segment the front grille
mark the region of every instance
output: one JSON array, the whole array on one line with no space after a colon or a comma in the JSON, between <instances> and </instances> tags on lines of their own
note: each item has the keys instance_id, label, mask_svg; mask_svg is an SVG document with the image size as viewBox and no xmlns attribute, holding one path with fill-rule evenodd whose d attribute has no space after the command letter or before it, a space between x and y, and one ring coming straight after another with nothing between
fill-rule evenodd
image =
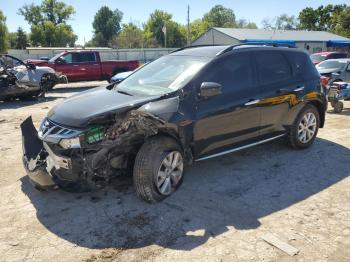
<instances>
[{"instance_id":1,"label":"front grille","mask_svg":"<svg viewBox=\"0 0 350 262\"><path fill-rule=\"evenodd\" d=\"M71 129L66 127L63 127L53 122L47 118L45 118L42 122L40 126L38 134L39 138L45 141L53 143L57 143L62 139L67 139L75 137L81 134L82 132L83 131Z\"/></svg>"}]
</instances>

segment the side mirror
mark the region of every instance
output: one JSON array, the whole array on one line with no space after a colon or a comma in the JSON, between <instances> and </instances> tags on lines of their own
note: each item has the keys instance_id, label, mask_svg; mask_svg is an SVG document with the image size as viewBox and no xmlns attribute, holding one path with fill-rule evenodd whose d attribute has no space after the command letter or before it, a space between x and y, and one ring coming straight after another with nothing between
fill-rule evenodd
<instances>
[{"instance_id":1,"label":"side mirror","mask_svg":"<svg viewBox=\"0 0 350 262\"><path fill-rule=\"evenodd\" d=\"M58 57L55 61L55 64L61 65L66 63L65 60L59 57L59 59Z\"/></svg>"},{"instance_id":2,"label":"side mirror","mask_svg":"<svg viewBox=\"0 0 350 262\"><path fill-rule=\"evenodd\" d=\"M27 65L28 69L33 70L37 69L36 68L36 66L34 64L30 63L28 64Z\"/></svg>"},{"instance_id":3,"label":"side mirror","mask_svg":"<svg viewBox=\"0 0 350 262\"><path fill-rule=\"evenodd\" d=\"M213 82L203 82L201 85L200 89L200 93L199 93L201 97L206 98L216 96L221 94L223 92L221 91L222 87L221 84Z\"/></svg>"}]
</instances>

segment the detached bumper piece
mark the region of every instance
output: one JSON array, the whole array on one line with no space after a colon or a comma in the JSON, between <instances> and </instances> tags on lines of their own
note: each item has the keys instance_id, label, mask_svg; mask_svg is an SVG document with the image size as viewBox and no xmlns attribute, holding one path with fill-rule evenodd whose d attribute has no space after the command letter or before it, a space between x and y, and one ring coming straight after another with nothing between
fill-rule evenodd
<instances>
[{"instance_id":1,"label":"detached bumper piece","mask_svg":"<svg viewBox=\"0 0 350 262\"><path fill-rule=\"evenodd\" d=\"M23 161L26 171L31 183L35 186L44 189L48 189L55 188L56 184L53 178L47 170L46 158L48 155L44 148L43 142L39 139L37 135L37 131L34 126L31 117L28 117L21 125L22 136L23 156Z\"/></svg>"}]
</instances>

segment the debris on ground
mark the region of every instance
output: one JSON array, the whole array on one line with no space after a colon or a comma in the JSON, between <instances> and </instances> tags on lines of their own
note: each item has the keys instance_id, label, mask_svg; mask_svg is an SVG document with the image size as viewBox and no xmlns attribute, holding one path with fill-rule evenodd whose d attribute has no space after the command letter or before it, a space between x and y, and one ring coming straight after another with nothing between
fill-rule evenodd
<instances>
[{"instance_id":1,"label":"debris on ground","mask_svg":"<svg viewBox=\"0 0 350 262\"><path fill-rule=\"evenodd\" d=\"M293 256L299 253L299 250L287 243L281 240L274 235L272 234L267 234L263 236L262 235L262 239L268 243L278 248L286 253L291 256Z\"/></svg>"}]
</instances>

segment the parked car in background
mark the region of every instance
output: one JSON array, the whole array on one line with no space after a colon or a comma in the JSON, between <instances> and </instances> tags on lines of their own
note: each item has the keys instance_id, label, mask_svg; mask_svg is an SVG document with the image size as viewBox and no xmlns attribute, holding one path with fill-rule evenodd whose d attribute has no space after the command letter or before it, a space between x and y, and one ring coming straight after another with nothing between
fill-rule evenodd
<instances>
[{"instance_id":1,"label":"parked car in background","mask_svg":"<svg viewBox=\"0 0 350 262\"><path fill-rule=\"evenodd\" d=\"M181 184L187 164L212 158L284 137L288 140L291 146L296 149L305 149L313 144L319 128L324 126L327 103L326 97L320 85L320 77L306 52L293 48L282 48L269 46L239 45L237 46L213 46L184 48L162 57L135 72L118 85L113 84L86 91L67 99L54 107L43 121L37 133L30 117L21 124L24 154L24 164L30 179L35 186L46 188L61 186L101 187L124 170L130 170L133 166L133 176L135 189L139 197L149 202L160 201L174 192Z\"/></svg>"},{"instance_id":2,"label":"parked car in background","mask_svg":"<svg viewBox=\"0 0 350 262\"><path fill-rule=\"evenodd\" d=\"M120 73L117 74L112 77L109 82L112 83L117 83L117 84L124 80L125 79L132 74L135 70L133 71L128 71ZM148 63L145 63L139 66L137 69L139 69L144 66L148 64L150 62L146 62Z\"/></svg>"},{"instance_id":3,"label":"parked car in background","mask_svg":"<svg viewBox=\"0 0 350 262\"><path fill-rule=\"evenodd\" d=\"M26 63L15 57L3 54L5 55L0 55L0 100L7 100L15 98L30 98L44 96L46 91L58 83L62 82L66 82L65 76L57 73L52 68L43 66L36 66L30 63Z\"/></svg>"},{"instance_id":4,"label":"parked car in background","mask_svg":"<svg viewBox=\"0 0 350 262\"><path fill-rule=\"evenodd\" d=\"M115 75L110 79L110 83L117 83L117 84L121 82L135 71L129 71L125 72L119 73Z\"/></svg>"},{"instance_id":5,"label":"parked car in background","mask_svg":"<svg viewBox=\"0 0 350 262\"><path fill-rule=\"evenodd\" d=\"M350 57L348 53L344 52L321 52L319 53L315 53L311 55L310 56L313 63L314 64L316 65L326 60L331 59L347 58Z\"/></svg>"},{"instance_id":6,"label":"parked car in background","mask_svg":"<svg viewBox=\"0 0 350 262\"><path fill-rule=\"evenodd\" d=\"M330 59L322 62L316 65L317 70L321 76L321 81L323 85L330 85L334 82L343 82L341 81L349 82L350 80L350 58L346 58L348 59Z\"/></svg>"},{"instance_id":7,"label":"parked car in background","mask_svg":"<svg viewBox=\"0 0 350 262\"><path fill-rule=\"evenodd\" d=\"M136 61L123 61L119 60L107 61L101 61L99 52L95 51L67 51L59 54L52 58L48 61L42 60L26 60L33 64L43 66L43 65L48 66L52 68L58 72L60 72L66 75L69 81L82 81L105 80L110 80L110 78L116 74L121 72L132 71L139 67L139 62L135 60Z\"/></svg>"}]
</instances>

